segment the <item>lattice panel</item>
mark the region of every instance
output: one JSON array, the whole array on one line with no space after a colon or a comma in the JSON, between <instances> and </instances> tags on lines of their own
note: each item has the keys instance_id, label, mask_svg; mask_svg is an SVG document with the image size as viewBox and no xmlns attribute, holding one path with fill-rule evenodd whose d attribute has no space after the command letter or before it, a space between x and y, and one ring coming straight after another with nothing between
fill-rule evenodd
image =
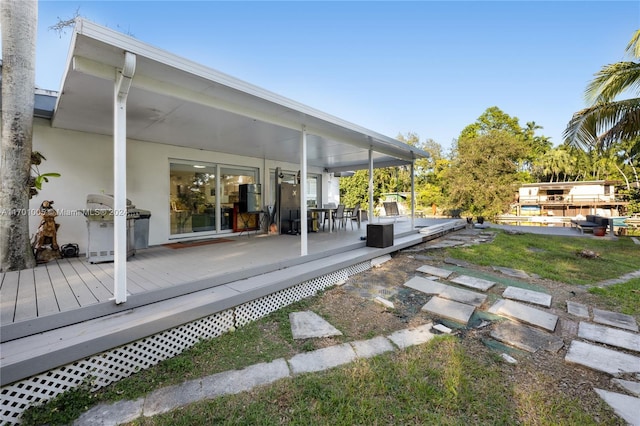
<instances>
[{"instance_id":1,"label":"lattice panel","mask_svg":"<svg viewBox=\"0 0 640 426\"><path fill-rule=\"evenodd\" d=\"M158 363L175 356L203 339L217 337L226 332L234 325L232 309L213 315L140 340L106 352L67 365L2 388L0 392L0 420L2 424L19 423L20 414L30 406L42 401L47 401L64 392L77 386L86 381L90 381L92 390L96 390Z\"/></svg>"},{"instance_id":2,"label":"lattice panel","mask_svg":"<svg viewBox=\"0 0 640 426\"><path fill-rule=\"evenodd\" d=\"M350 276L370 269L371 264L367 261L302 283L220 313L175 328L70 364L4 387L0 391L0 424L19 424L21 413L30 406L53 399L57 395L90 381L92 390L96 390L177 355L196 344L199 340L217 337L226 332L233 326L239 327L295 302L315 295L320 291L346 280Z\"/></svg>"},{"instance_id":3,"label":"lattice panel","mask_svg":"<svg viewBox=\"0 0 640 426\"><path fill-rule=\"evenodd\" d=\"M346 268L345 270L347 274L348 277L352 276L357 274L368 270L371 269L371 261L366 261L358 264L352 265Z\"/></svg>"},{"instance_id":4,"label":"lattice panel","mask_svg":"<svg viewBox=\"0 0 640 426\"><path fill-rule=\"evenodd\" d=\"M308 297L314 296L319 291L327 288L347 279L346 269L342 269L313 279L247 303L236 308L236 325L240 327L265 316L283 307Z\"/></svg>"}]
</instances>

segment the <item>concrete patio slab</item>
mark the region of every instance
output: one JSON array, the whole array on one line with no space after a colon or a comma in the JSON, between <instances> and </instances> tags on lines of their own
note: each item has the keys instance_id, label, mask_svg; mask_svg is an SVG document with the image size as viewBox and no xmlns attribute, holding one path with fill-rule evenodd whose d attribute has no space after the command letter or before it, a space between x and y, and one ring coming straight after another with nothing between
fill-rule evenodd
<instances>
[{"instance_id":1,"label":"concrete patio slab","mask_svg":"<svg viewBox=\"0 0 640 426\"><path fill-rule=\"evenodd\" d=\"M462 275L450 280L451 282L483 291L486 291L495 285L496 283L492 281L486 280L465 275Z\"/></svg>"},{"instance_id":2,"label":"concrete patio slab","mask_svg":"<svg viewBox=\"0 0 640 426\"><path fill-rule=\"evenodd\" d=\"M482 305L485 301L487 299L487 295L468 290L458 288L452 286L444 285L444 289L439 293L439 297L446 299L451 300L478 307Z\"/></svg>"},{"instance_id":3,"label":"concrete patio slab","mask_svg":"<svg viewBox=\"0 0 640 426\"><path fill-rule=\"evenodd\" d=\"M565 357L566 362L573 363L585 366L595 370L604 372L613 375L624 373L640 373L640 357L638 357L585 342L573 340Z\"/></svg>"},{"instance_id":4,"label":"concrete patio slab","mask_svg":"<svg viewBox=\"0 0 640 426\"><path fill-rule=\"evenodd\" d=\"M342 333L329 323L315 313L310 311L306 311L302 312L293 312L289 314L292 332L294 339L302 339L324 337L342 335Z\"/></svg>"},{"instance_id":5,"label":"concrete patio slab","mask_svg":"<svg viewBox=\"0 0 640 426\"><path fill-rule=\"evenodd\" d=\"M394 350L392 343L386 338L382 336L379 336L368 340L360 341L355 341L351 343L353 347L357 357L362 358L368 358L384 353L389 352Z\"/></svg>"},{"instance_id":6,"label":"concrete patio slab","mask_svg":"<svg viewBox=\"0 0 640 426\"><path fill-rule=\"evenodd\" d=\"M640 397L640 382L637 382L633 381L614 378L612 382L628 391L629 392L635 395Z\"/></svg>"},{"instance_id":7,"label":"concrete patio slab","mask_svg":"<svg viewBox=\"0 0 640 426\"><path fill-rule=\"evenodd\" d=\"M632 316L620 313L593 308L593 321L598 323L612 326L620 328L637 332L639 331L638 325L634 317Z\"/></svg>"},{"instance_id":8,"label":"concrete patio slab","mask_svg":"<svg viewBox=\"0 0 640 426\"><path fill-rule=\"evenodd\" d=\"M554 353L561 349L564 344L563 340L548 333L532 327L508 321L504 321L497 324L491 332L490 336L501 342L529 352L534 353L541 349L544 349Z\"/></svg>"},{"instance_id":9,"label":"concrete patio slab","mask_svg":"<svg viewBox=\"0 0 640 426\"><path fill-rule=\"evenodd\" d=\"M390 340L397 346L402 349L413 346L425 343L430 340L435 336L431 331L433 325L432 323L428 323L414 328L399 330L386 337Z\"/></svg>"},{"instance_id":10,"label":"concrete patio slab","mask_svg":"<svg viewBox=\"0 0 640 426\"><path fill-rule=\"evenodd\" d=\"M505 299L499 300L487 311L490 313L506 317L553 332L555 329L558 319L556 315L520 303Z\"/></svg>"},{"instance_id":11,"label":"concrete patio slab","mask_svg":"<svg viewBox=\"0 0 640 426\"><path fill-rule=\"evenodd\" d=\"M434 296L420 310L429 312L444 318L448 319L467 325L469 320L475 309L475 307L473 306Z\"/></svg>"},{"instance_id":12,"label":"concrete patio slab","mask_svg":"<svg viewBox=\"0 0 640 426\"><path fill-rule=\"evenodd\" d=\"M636 426L640 425L640 398L638 398L601 389L593 388L596 392L614 411L620 417L631 425Z\"/></svg>"},{"instance_id":13,"label":"concrete patio slab","mask_svg":"<svg viewBox=\"0 0 640 426\"><path fill-rule=\"evenodd\" d=\"M442 278L447 278L453 274L453 271L451 271L444 269L428 265L423 265L417 269L417 271Z\"/></svg>"},{"instance_id":14,"label":"concrete patio slab","mask_svg":"<svg viewBox=\"0 0 640 426\"><path fill-rule=\"evenodd\" d=\"M316 350L311 352L301 353L294 356L288 361L293 374L299 374L311 372L321 371L351 362L356 359L356 354L352 346L348 342L340 345L332 346Z\"/></svg>"},{"instance_id":15,"label":"concrete patio slab","mask_svg":"<svg viewBox=\"0 0 640 426\"><path fill-rule=\"evenodd\" d=\"M445 284L440 283L436 281L427 278L419 277L414 277L407 281L404 286L417 290L426 294L438 294L445 288Z\"/></svg>"},{"instance_id":16,"label":"concrete patio slab","mask_svg":"<svg viewBox=\"0 0 640 426\"><path fill-rule=\"evenodd\" d=\"M637 352L640 352L640 334L636 334L618 329L585 322L580 322L578 332L578 337L598 343L602 343Z\"/></svg>"},{"instance_id":17,"label":"concrete patio slab","mask_svg":"<svg viewBox=\"0 0 640 426\"><path fill-rule=\"evenodd\" d=\"M566 302L567 306L567 310L569 314L583 318L589 318L589 311L588 306L576 302L570 301Z\"/></svg>"},{"instance_id":18,"label":"concrete patio slab","mask_svg":"<svg viewBox=\"0 0 640 426\"><path fill-rule=\"evenodd\" d=\"M502 295L504 298L516 300L534 304L546 307L550 307L552 300L552 296L548 294L536 291L521 288L512 286L508 286L505 290Z\"/></svg>"}]
</instances>

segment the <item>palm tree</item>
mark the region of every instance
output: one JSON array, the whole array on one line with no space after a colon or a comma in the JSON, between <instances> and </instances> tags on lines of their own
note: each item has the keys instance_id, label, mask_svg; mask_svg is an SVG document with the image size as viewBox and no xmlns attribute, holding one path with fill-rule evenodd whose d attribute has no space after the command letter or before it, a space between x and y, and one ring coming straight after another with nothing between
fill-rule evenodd
<instances>
[{"instance_id":1,"label":"palm tree","mask_svg":"<svg viewBox=\"0 0 640 426\"><path fill-rule=\"evenodd\" d=\"M9 214L0 214L0 271L14 271L36 266L29 238L29 216L23 213L28 211L29 203L32 144L32 129L34 105L35 75L35 48L37 25L38 0L1 0L0 5L0 18L2 42L2 135L0 149L0 181L2 185L0 192L0 208Z\"/></svg>"},{"instance_id":2,"label":"palm tree","mask_svg":"<svg viewBox=\"0 0 640 426\"><path fill-rule=\"evenodd\" d=\"M640 141L640 98L615 100L617 96L628 90L640 94L640 30L636 30L625 51L633 60L605 65L595 76L595 79L590 83L585 91L585 98L591 106L575 113L564 132L565 143L580 148L594 147L600 150L605 150L613 144L620 141L635 140L635 145L631 149L638 149Z\"/></svg>"}]
</instances>

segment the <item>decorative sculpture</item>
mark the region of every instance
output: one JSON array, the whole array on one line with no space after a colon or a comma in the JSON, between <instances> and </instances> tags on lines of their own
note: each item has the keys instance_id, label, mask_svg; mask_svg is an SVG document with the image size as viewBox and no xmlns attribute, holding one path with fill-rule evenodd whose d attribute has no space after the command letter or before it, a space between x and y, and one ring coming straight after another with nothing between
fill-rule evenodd
<instances>
[{"instance_id":1,"label":"decorative sculpture","mask_svg":"<svg viewBox=\"0 0 640 426\"><path fill-rule=\"evenodd\" d=\"M57 214L56 210L52 206L54 202L51 200L44 200L38 210L38 214L42 217L34 239L33 247L36 255L36 261L40 263L49 261L55 259L62 258L57 241L57 232L59 225L54 221Z\"/></svg>"}]
</instances>

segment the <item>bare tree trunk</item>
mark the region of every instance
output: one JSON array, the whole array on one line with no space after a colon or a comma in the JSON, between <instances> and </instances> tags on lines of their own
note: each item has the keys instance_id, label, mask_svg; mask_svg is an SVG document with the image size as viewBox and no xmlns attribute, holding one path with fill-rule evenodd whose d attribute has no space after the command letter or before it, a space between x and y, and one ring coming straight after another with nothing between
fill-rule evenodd
<instances>
[{"instance_id":1,"label":"bare tree trunk","mask_svg":"<svg viewBox=\"0 0 640 426\"><path fill-rule=\"evenodd\" d=\"M0 0L0 20L2 39L2 136L0 158L0 270L5 271L19 270L36 266L29 238L29 181L31 170L31 163L35 78L35 48L37 29L37 0Z\"/></svg>"}]
</instances>

